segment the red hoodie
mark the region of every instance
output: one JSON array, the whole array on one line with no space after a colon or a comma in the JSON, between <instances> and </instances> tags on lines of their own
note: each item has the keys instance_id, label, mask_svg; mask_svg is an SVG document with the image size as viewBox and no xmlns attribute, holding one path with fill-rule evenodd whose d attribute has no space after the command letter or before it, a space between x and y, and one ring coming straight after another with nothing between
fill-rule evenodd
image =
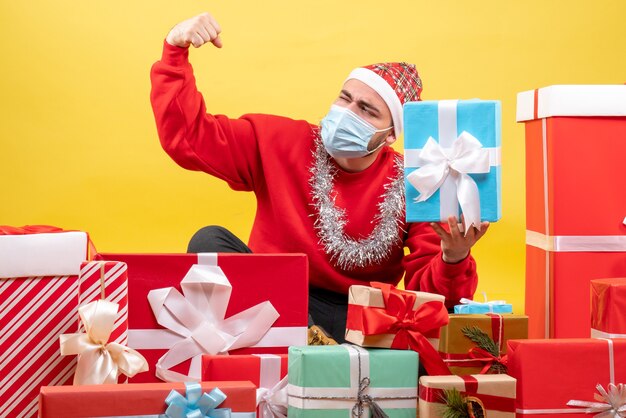
<instances>
[{"instance_id":1,"label":"red hoodie","mask_svg":"<svg viewBox=\"0 0 626 418\"><path fill-rule=\"evenodd\" d=\"M257 210L249 241L251 251L262 253L306 253L310 260L310 285L346 294L349 286L377 281L398 284L406 269L405 288L442 294L447 297L446 305L451 306L462 297L471 297L476 289L477 279L475 262L471 256L455 264L443 263L439 237L427 223L406 223L402 218L398 232L401 244L393 248L389 257L381 263L362 268L345 269L335 266L324 248L314 227L317 215L311 193L310 170L314 160L317 127L305 121L271 115L249 114L235 120L222 115L207 114L203 97L197 90L192 68L188 60L188 49L172 46L165 42L162 59L153 65L151 75L152 86L151 100L161 144L167 153L183 168L201 171L225 180L233 190L254 192L257 199ZM335 205L345 210L347 222L344 233L357 239L368 236L375 226L373 221L386 184L398 175L394 162L398 154L389 147L384 147L372 165L362 172L350 173L338 168L334 181ZM402 246L408 247L410 252L406 257Z\"/></svg>"}]
</instances>

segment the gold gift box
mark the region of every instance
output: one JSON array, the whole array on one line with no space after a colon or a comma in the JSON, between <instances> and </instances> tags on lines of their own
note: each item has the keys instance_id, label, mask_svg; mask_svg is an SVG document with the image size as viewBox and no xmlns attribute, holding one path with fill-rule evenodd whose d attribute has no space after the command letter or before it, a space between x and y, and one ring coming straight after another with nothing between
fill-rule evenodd
<instances>
[{"instance_id":1,"label":"gold gift box","mask_svg":"<svg viewBox=\"0 0 626 418\"><path fill-rule=\"evenodd\" d=\"M502 339L500 355L505 355L507 347L506 341L512 339L528 339L528 317L524 315L510 314L491 314L495 317L485 314L451 314L449 324L441 328L439 347L440 354L449 367L451 372L456 375L464 375L480 373L486 363L471 361L462 361L469 358L468 352L478 345L461 332L464 327L477 327L488 335L492 340L497 341L493 334L494 330L494 321L499 321L500 316L502 320L501 339Z\"/></svg>"}]
</instances>

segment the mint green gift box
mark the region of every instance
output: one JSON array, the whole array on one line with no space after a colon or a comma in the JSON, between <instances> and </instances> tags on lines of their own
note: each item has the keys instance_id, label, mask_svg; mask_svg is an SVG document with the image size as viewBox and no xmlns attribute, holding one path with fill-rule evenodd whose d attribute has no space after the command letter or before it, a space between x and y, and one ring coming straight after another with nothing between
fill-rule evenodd
<instances>
[{"instance_id":1,"label":"mint green gift box","mask_svg":"<svg viewBox=\"0 0 626 418\"><path fill-rule=\"evenodd\" d=\"M370 399L391 418L415 418L417 413L418 355L411 350L371 349L346 344L323 346L293 346L289 348L288 373L288 418L351 418L356 417L367 418L372 417Z\"/></svg>"}]
</instances>

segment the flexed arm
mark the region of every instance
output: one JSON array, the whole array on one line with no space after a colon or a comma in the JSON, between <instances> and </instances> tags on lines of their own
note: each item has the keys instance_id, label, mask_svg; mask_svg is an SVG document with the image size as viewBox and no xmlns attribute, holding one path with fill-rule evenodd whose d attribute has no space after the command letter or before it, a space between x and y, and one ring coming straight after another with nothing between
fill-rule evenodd
<instances>
[{"instance_id":1,"label":"flexed arm","mask_svg":"<svg viewBox=\"0 0 626 418\"><path fill-rule=\"evenodd\" d=\"M232 119L222 115L213 115L206 112L205 100L197 89L192 67L188 60L190 44L197 48L209 42L218 47L223 46L219 36L221 29L213 17L207 12L175 25L169 32L164 43L162 59L153 65L151 73L151 101L161 144L166 152L182 167L192 170L203 171L227 181L231 188L238 190L254 190L254 178L258 176L259 164L257 139L251 123L244 118Z\"/></svg>"}]
</instances>

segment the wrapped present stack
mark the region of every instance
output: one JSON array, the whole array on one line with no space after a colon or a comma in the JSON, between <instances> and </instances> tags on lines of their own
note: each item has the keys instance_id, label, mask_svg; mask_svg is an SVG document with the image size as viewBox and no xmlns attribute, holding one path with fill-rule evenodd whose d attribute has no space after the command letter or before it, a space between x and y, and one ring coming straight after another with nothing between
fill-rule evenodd
<instances>
[{"instance_id":1,"label":"wrapped present stack","mask_svg":"<svg viewBox=\"0 0 626 418\"><path fill-rule=\"evenodd\" d=\"M406 103L404 108L406 216L409 222L447 222L449 217L464 218L466 232L472 226L480 229L482 221L496 222L501 216L501 169L500 162L501 130L501 110L499 101L467 100L443 100ZM511 338L527 338L527 317L520 315L512 315L512 306L503 302L479 303L465 300L463 305L455 306L455 311L438 332L440 339L436 346L439 358L444 360L441 368L427 370L429 375L420 378L419 412L421 417L439 417L449 410L446 416L463 417L493 416L500 417L514 416L515 380L507 375L506 341Z\"/></svg>"},{"instance_id":2,"label":"wrapped present stack","mask_svg":"<svg viewBox=\"0 0 626 418\"><path fill-rule=\"evenodd\" d=\"M597 416L618 417L626 415L626 339L623 313L626 309L623 278L626 273L626 221L623 210L626 206L626 193L614 193L621 188L621 151L626 146L626 86L567 86L563 85L524 92L518 95L517 120L525 123L526 135L527 232L526 239L526 312L529 317L529 334L534 340L508 340L508 373L517 379L516 416L550 417Z\"/></svg>"},{"instance_id":3,"label":"wrapped present stack","mask_svg":"<svg viewBox=\"0 0 626 418\"><path fill-rule=\"evenodd\" d=\"M439 352L452 373L459 375L466 375L478 373L488 373L507 374L507 341L511 339L523 339L528 337L528 316L512 314L508 309L512 306L507 304L472 303L455 306L455 311L463 311L470 307L479 312L489 307L495 311L509 311L504 313L451 314L449 324L442 328Z\"/></svg>"},{"instance_id":4,"label":"wrapped present stack","mask_svg":"<svg viewBox=\"0 0 626 418\"><path fill-rule=\"evenodd\" d=\"M76 358L61 356L59 350L59 335L78 331L79 319L77 315L80 265L88 256L88 237L86 233L77 231L64 231L59 228L44 226L31 226L16 228L0 226L0 354L0 417L35 417L37 412L37 396L42 385L58 385L71 384L76 366Z\"/></svg>"},{"instance_id":5,"label":"wrapped present stack","mask_svg":"<svg viewBox=\"0 0 626 418\"><path fill-rule=\"evenodd\" d=\"M626 416L626 219L626 193L619 193L624 176L619 174L626 135L626 86L555 86L519 94L517 120L526 124L527 228L526 315L515 314L507 301L478 301L463 299L450 314L442 295L399 289L389 284L374 282L349 287L345 340L350 343L338 345L319 328L308 329L308 262L305 254L146 254L90 253L88 234L51 227L0 228L0 417L52 418L161 416L166 417L299 418L326 417L383 418L558 416ZM465 222L465 231L501 219L501 110L499 101L445 100L407 103L404 108L406 217L408 222L446 222L451 215Z\"/></svg>"},{"instance_id":6,"label":"wrapped present stack","mask_svg":"<svg viewBox=\"0 0 626 418\"><path fill-rule=\"evenodd\" d=\"M623 189L623 156L626 142L626 85L563 85L542 88L518 94L517 121L525 123L526 141L526 313L529 317L529 337L534 338L577 338L589 336L589 282L593 279L626 276L626 228L625 222L626 193L616 192Z\"/></svg>"}]
</instances>

